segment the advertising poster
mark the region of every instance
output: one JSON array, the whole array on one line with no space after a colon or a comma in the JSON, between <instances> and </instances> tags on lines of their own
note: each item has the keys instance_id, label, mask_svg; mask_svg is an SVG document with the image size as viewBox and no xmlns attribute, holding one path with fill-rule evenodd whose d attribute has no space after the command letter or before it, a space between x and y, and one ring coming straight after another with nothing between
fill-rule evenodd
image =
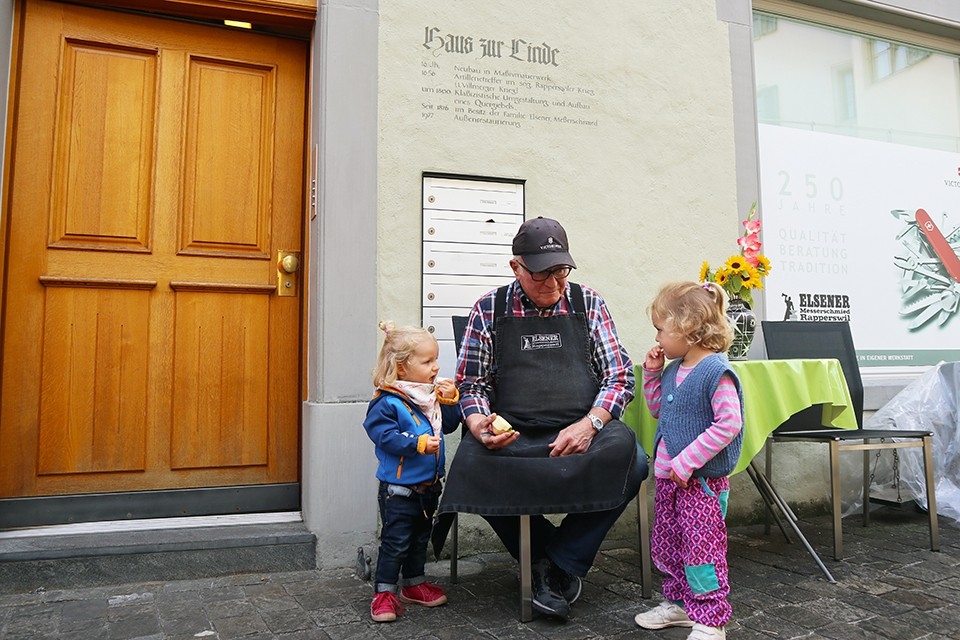
<instances>
[{"instance_id":1,"label":"advertising poster","mask_svg":"<svg viewBox=\"0 0 960 640\"><path fill-rule=\"evenodd\" d=\"M832 321L849 319L861 366L906 366L934 364L942 360L960 360L960 154L785 127L760 124L763 249L774 267L766 282L765 311L766 319Z\"/></svg>"}]
</instances>

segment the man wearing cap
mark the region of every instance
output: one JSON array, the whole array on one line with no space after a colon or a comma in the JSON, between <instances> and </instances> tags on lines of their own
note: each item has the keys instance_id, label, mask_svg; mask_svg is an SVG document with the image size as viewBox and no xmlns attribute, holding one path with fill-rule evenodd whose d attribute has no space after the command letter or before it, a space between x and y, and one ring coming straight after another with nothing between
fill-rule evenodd
<instances>
[{"instance_id":1,"label":"man wearing cap","mask_svg":"<svg viewBox=\"0 0 960 640\"><path fill-rule=\"evenodd\" d=\"M482 514L515 558L519 558L519 515L531 514L531 543L533 566L533 609L565 621L606 534L635 495L647 471L646 459L632 431L618 419L634 394L633 364L619 339L603 298L593 289L566 280L576 264L570 254L566 232L556 220L540 217L524 222L513 240L513 259L509 261L516 279L510 284L483 295L472 308L462 342L456 374L464 420L473 438L464 436L450 471L440 511ZM494 414L505 418L515 429L504 433L493 432ZM566 514L558 526L539 514Z\"/></svg>"}]
</instances>

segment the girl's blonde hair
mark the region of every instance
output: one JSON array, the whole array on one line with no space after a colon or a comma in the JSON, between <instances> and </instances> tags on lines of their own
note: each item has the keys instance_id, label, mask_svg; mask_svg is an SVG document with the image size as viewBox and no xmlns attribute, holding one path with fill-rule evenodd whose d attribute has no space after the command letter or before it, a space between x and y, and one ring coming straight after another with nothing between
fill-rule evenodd
<instances>
[{"instance_id":1,"label":"girl's blonde hair","mask_svg":"<svg viewBox=\"0 0 960 640\"><path fill-rule=\"evenodd\" d=\"M427 339L434 340L433 335L424 328L413 326L407 326L395 328L392 321L382 321L377 325L385 334L385 338L379 354L376 366L372 372L373 382L376 387L389 385L397 381L398 377L397 365L406 362L417 347Z\"/></svg>"},{"instance_id":2,"label":"girl's blonde hair","mask_svg":"<svg viewBox=\"0 0 960 640\"><path fill-rule=\"evenodd\" d=\"M662 324L660 328L690 344L697 344L712 351L725 352L732 343L734 331L725 314L727 305L727 294L718 283L677 282L662 286L649 308L650 316L657 322Z\"/></svg>"}]
</instances>

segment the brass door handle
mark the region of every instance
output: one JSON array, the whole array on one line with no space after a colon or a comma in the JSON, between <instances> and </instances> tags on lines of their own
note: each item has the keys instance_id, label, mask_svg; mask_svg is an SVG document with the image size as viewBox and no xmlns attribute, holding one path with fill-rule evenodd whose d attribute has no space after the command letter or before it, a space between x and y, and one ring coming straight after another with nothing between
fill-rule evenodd
<instances>
[{"instance_id":1,"label":"brass door handle","mask_svg":"<svg viewBox=\"0 0 960 640\"><path fill-rule=\"evenodd\" d=\"M295 252L283 250L279 250L277 260L277 296L295 296L297 293L296 279L298 278L294 275L298 272L300 265L299 254Z\"/></svg>"},{"instance_id":2,"label":"brass door handle","mask_svg":"<svg viewBox=\"0 0 960 640\"><path fill-rule=\"evenodd\" d=\"M294 254L290 253L281 257L278 267L288 274L295 273L299 267L299 258Z\"/></svg>"}]
</instances>

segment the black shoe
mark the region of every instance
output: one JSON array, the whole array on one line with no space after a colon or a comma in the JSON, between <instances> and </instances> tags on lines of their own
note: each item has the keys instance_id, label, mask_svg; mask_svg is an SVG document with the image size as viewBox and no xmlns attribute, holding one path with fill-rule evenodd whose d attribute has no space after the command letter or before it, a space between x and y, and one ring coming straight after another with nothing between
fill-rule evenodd
<instances>
[{"instance_id":1,"label":"black shoe","mask_svg":"<svg viewBox=\"0 0 960 640\"><path fill-rule=\"evenodd\" d=\"M557 585L551 580L552 574L555 574L555 565L545 557L534 564L532 572L532 608L547 616L566 621L569 615L569 603L560 593Z\"/></svg>"},{"instance_id":2,"label":"black shoe","mask_svg":"<svg viewBox=\"0 0 960 640\"><path fill-rule=\"evenodd\" d=\"M551 563L551 569L555 572L550 581L557 585L561 594L567 602L571 605L580 597L582 590L582 581L580 577L571 574Z\"/></svg>"}]
</instances>

